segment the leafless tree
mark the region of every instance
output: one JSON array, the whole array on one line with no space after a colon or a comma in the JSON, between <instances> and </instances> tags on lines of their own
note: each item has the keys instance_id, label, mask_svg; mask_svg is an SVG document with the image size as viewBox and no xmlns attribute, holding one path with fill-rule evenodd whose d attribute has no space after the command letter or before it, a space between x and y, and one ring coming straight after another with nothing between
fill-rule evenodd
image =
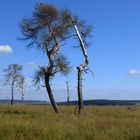
<instances>
[{"instance_id":1,"label":"leafless tree","mask_svg":"<svg viewBox=\"0 0 140 140\"><path fill-rule=\"evenodd\" d=\"M24 95L25 85L25 77L21 75L19 78L18 83L18 88L20 89L21 95L21 104L23 104Z\"/></svg>"},{"instance_id":2,"label":"leafless tree","mask_svg":"<svg viewBox=\"0 0 140 140\"><path fill-rule=\"evenodd\" d=\"M35 72L34 79L34 85L35 85L39 84L43 79L44 86L45 86L49 96L52 105L55 112L59 114L60 111L57 105L53 96L52 91L50 84L50 79L56 75L59 72L66 74L70 71L69 63L63 55L59 54L59 49L61 45L59 40L64 40L63 39L68 32L67 28L69 27L65 24L64 24L62 16L59 11L58 9L51 5L42 3L38 3L40 4L37 4L31 18L24 18L22 21L20 25L22 34L23 34L23 40L28 40L29 42L27 46L29 48L35 47L38 50L46 54L46 55L48 59L48 65L46 66L39 66L39 69Z\"/></svg>"},{"instance_id":3,"label":"leafless tree","mask_svg":"<svg viewBox=\"0 0 140 140\"><path fill-rule=\"evenodd\" d=\"M5 82L5 84L9 84L11 87L11 105L13 105L14 101L14 88L18 87L19 82L22 75L21 74L22 69L22 65L16 64L9 64L7 69L4 69L5 76L4 74Z\"/></svg>"},{"instance_id":4,"label":"leafless tree","mask_svg":"<svg viewBox=\"0 0 140 140\"><path fill-rule=\"evenodd\" d=\"M24 37L21 39L26 40L30 41L26 47L31 48L35 46L37 50L41 50L43 52L47 55L49 61L47 66L40 66L38 71L35 73L34 80L35 83L39 83L40 79L44 79L44 84L47 90L51 102L56 113L60 112L59 111L59 110L53 96L52 91L50 85L50 78L52 78L55 74L59 72L63 72L67 73L69 70L68 64L65 58L59 54L59 50L62 43L66 41L68 39L72 39L70 38L75 37L78 39L79 45L77 45L81 48L85 61L82 63L77 67L78 73L78 105L79 105L78 110L79 114L83 110L83 106L82 85L82 73L85 72L87 73L89 61L88 56L86 51L86 47L89 45L88 42L88 38L91 32L91 26L86 25L85 23L76 16L69 11L67 10L59 10L53 6L52 5L40 3L41 4L37 4L31 18L24 18L22 22L21 23L21 30ZM59 60L63 60L62 62Z\"/></svg>"},{"instance_id":5,"label":"leafless tree","mask_svg":"<svg viewBox=\"0 0 140 140\"><path fill-rule=\"evenodd\" d=\"M67 93L67 104L69 105L70 96L69 85L69 81L66 81L66 85Z\"/></svg>"},{"instance_id":6,"label":"leafless tree","mask_svg":"<svg viewBox=\"0 0 140 140\"><path fill-rule=\"evenodd\" d=\"M89 45L88 39L92 30L92 27L86 24L76 16L71 13L71 12L66 9L64 10L62 10L62 14L64 19L63 20L65 24L69 27L69 36L66 37L66 39L73 37L75 37L76 36L79 42L79 45L77 45L81 48L82 52L83 55L85 60L84 61L84 62L80 64L77 68L78 72L77 77L78 75L78 84L77 88L78 92L78 112L81 113L83 109L83 102L82 85L82 73L85 72L87 73L88 69L90 71L88 67L89 61L88 55L87 54L86 49Z\"/></svg>"}]
</instances>

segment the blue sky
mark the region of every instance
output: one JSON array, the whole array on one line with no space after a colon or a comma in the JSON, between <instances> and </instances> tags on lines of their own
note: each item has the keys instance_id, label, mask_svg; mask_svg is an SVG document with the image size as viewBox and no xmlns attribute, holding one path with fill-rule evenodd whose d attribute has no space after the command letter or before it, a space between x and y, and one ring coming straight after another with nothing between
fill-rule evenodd
<instances>
[{"instance_id":1,"label":"blue sky","mask_svg":"<svg viewBox=\"0 0 140 140\"><path fill-rule=\"evenodd\" d=\"M7 54L0 53L0 98L10 98L10 88L2 86L3 80L3 69L7 67L8 64L17 63L22 64L24 67L23 73L27 78L30 85L30 80L33 74L34 68L32 68L31 64L47 64L47 60L46 57L38 53L34 50L27 50L25 46L27 43L20 41L16 39L21 36L19 25L20 20L25 16L30 16L34 8L34 5L39 2L47 2L53 4L59 8L69 8L73 12L83 19L88 23L93 25L93 31L91 40L92 44L88 49L89 59L90 57L90 63L89 67L94 71L94 79L91 74L87 75L87 74L84 75L83 88L84 99L140 99L140 54L139 56L140 50L140 0L72 0L41 0L11 0L13 1L5 0L0 0L0 46L2 47L9 46L12 50L12 52ZM68 78L70 82L71 100L77 99L76 85L77 81L76 72L74 69L68 77L62 77L59 75L52 81L53 89L56 100L59 101L66 100L66 91L65 82ZM62 52L68 57L71 62L71 65L74 67L81 63L82 58L80 49L71 48L71 43L66 46ZM25 99L31 99L48 100L47 92L43 89L39 90L37 93L33 87L31 88L26 88ZM15 97L16 99L20 99L20 94L16 90Z\"/></svg>"}]
</instances>

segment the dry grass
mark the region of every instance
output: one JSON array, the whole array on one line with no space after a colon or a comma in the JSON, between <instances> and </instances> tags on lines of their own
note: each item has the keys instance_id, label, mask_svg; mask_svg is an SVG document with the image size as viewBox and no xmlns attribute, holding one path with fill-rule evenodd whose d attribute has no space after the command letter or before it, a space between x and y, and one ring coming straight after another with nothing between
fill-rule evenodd
<instances>
[{"instance_id":1,"label":"dry grass","mask_svg":"<svg viewBox=\"0 0 140 140\"><path fill-rule=\"evenodd\" d=\"M0 105L0 140L140 140L140 110L139 106L136 110L131 110L126 107L94 107L90 106L85 108L85 113L81 115L74 115L74 106L61 106L61 114L55 114L50 106L28 105L22 105L24 106L18 105L11 106L5 105Z\"/></svg>"}]
</instances>

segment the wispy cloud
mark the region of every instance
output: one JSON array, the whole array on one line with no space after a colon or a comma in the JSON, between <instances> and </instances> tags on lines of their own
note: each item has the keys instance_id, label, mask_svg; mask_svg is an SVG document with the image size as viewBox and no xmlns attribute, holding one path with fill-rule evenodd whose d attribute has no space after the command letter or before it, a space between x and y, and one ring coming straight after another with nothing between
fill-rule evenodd
<instances>
[{"instance_id":1,"label":"wispy cloud","mask_svg":"<svg viewBox=\"0 0 140 140\"><path fill-rule=\"evenodd\" d=\"M30 67L34 69L38 67L37 66L35 63L31 62L29 63L28 63Z\"/></svg>"},{"instance_id":2,"label":"wispy cloud","mask_svg":"<svg viewBox=\"0 0 140 140\"><path fill-rule=\"evenodd\" d=\"M140 70L136 69L131 69L133 70L129 70L128 74L134 76L140 76Z\"/></svg>"},{"instance_id":3,"label":"wispy cloud","mask_svg":"<svg viewBox=\"0 0 140 140\"><path fill-rule=\"evenodd\" d=\"M13 52L12 48L8 45L0 45L0 54L8 54Z\"/></svg>"}]
</instances>

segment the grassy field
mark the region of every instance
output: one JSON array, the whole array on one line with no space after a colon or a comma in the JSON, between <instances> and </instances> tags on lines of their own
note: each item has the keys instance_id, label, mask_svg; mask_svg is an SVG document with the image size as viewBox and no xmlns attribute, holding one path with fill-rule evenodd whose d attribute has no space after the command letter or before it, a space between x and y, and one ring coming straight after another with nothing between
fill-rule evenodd
<instances>
[{"instance_id":1,"label":"grassy field","mask_svg":"<svg viewBox=\"0 0 140 140\"><path fill-rule=\"evenodd\" d=\"M81 115L74 115L74 106L60 106L62 114L55 114L50 106L40 105L16 105L12 106L4 105L0 105L0 140L140 140L140 109L138 106L136 110L131 110L126 107L94 107L90 106L85 108L85 113Z\"/></svg>"}]
</instances>

